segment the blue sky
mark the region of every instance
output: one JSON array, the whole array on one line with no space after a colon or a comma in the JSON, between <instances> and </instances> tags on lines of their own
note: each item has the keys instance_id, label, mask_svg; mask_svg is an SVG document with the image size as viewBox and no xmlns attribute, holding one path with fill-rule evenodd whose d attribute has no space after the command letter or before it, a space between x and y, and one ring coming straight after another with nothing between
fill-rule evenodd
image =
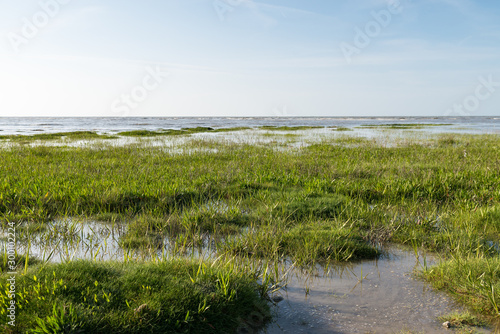
<instances>
[{"instance_id":1,"label":"blue sky","mask_svg":"<svg viewBox=\"0 0 500 334\"><path fill-rule=\"evenodd\" d=\"M500 115L500 2L463 0L275 0L271 1L233 0L119 0L98 1L52 0L30 1L0 0L0 116L333 116L463 116Z\"/></svg>"}]
</instances>

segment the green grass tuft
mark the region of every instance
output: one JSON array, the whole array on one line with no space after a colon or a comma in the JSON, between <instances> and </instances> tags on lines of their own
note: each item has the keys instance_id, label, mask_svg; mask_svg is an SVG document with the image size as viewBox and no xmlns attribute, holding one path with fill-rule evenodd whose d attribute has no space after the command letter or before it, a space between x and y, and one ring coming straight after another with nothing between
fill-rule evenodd
<instances>
[{"instance_id":1,"label":"green grass tuft","mask_svg":"<svg viewBox=\"0 0 500 334\"><path fill-rule=\"evenodd\" d=\"M225 333L235 332L236 328L244 321L250 322L252 314L259 313L262 320L261 326L270 319L269 307L265 300L265 296L260 294L256 278L246 269L222 263L216 265L182 260L154 263L124 263L77 261L64 264L53 264L31 269L27 275L17 277L16 286L20 292L16 299L18 310L15 327L1 325L9 333L50 333L54 332L83 333ZM0 303L4 314L8 299L5 293L5 278L1 280Z\"/></svg>"}]
</instances>

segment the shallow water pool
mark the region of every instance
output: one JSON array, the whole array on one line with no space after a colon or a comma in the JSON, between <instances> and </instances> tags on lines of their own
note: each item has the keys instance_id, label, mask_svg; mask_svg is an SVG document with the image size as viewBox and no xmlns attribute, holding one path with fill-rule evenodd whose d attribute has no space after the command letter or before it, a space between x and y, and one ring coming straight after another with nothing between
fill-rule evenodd
<instances>
[{"instance_id":1,"label":"shallow water pool","mask_svg":"<svg viewBox=\"0 0 500 334\"><path fill-rule=\"evenodd\" d=\"M319 267L312 273L306 273L295 270L290 272L287 288L281 294L284 298L275 308L275 322L262 332L270 334L281 333L400 333L404 330L414 333L450 333L454 330L444 328L437 317L455 311L463 311L463 308L456 304L442 292L433 290L428 284L415 278L414 269L421 268L423 257L417 260L415 254L392 246L385 257L372 261L364 261L354 264L332 268L327 272ZM479 333L492 333L491 329L475 329ZM427 263L433 259L427 258Z\"/></svg>"}]
</instances>

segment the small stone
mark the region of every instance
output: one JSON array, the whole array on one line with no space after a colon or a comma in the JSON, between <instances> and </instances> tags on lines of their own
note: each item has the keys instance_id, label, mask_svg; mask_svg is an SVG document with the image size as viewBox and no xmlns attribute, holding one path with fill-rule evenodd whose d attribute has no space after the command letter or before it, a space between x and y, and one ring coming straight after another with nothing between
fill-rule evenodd
<instances>
[{"instance_id":1,"label":"small stone","mask_svg":"<svg viewBox=\"0 0 500 334\"><path fill-rule=\"evenodd\" d=\"M448 321L445 322L441 325L446 328L451 328L451 323Z\"/></svg>"},{"instance_id":2,"label":"small stone","mask_svg":"<svg viewBox=\"0 0 500 334\"><path fill-rule=\"evenodd\" d=\"M136 310L135 308L134 313L140 313L145 310L147 310L148 306L147 304L144 304L140 305Z\"/></svg>"},{"instance_id":3,"label":"small stone","mask_svg":"<svg viewBox=\"0 0 500 334\"><path fill-rule=\"evenodd\" d=\"M277 295L278 296L274 296L273 295L272 300L274 303L278 303L284 300L285 299L281 296Z\"/></svg>"}]
</instances>

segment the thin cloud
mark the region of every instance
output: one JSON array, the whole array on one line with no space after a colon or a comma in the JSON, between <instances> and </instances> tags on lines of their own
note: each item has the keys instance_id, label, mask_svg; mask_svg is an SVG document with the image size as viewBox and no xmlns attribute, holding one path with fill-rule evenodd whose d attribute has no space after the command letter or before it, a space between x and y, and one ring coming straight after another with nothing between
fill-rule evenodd
<instances>
[{"instance_id":1,"label":"thin cloud","mask_svg":"<svg viewBox=\"0 0 500 334\"><path fill-rule=\"evenodd\" d=\"M275 14L279 14L283 17L286 18L299 16L300 17L314 17L329 18L333 18L330 16L319 13L298 8L285 6L274 5L263 3L250 1L249 3L255 5L258 9L263 10L271 11Z\"/></svg>"},{"instance_id":2,"label":"thin cloud","mask_svg":"<svg viewBox=\"0 0 500 334\"><path fill-rule=\"evenodd\" d=\"M98 65L103 66L128 66L132 65L137 66L160 66L169 70L200 72L219 74L230 74L235 72L233 71L229 71L214 67L181 63L170 62L150 60L119 58L91 57L83 56L52 54L31 54L24 56L24 59L32 62L41 61L49 61L61 64L62 63L81 63ZM15 59L12 57L3 57L4 60L10 59Z\"/></svg>"},{"instance_id":3,"label":"thin cloud","mask_svg":"<svg viewBox=\"0 0 500 334\"><path fill-rule=\"evenodd\" d=\"M66 30L75 26L84 26L91 22L93 18L98 15L104 14L106 11L106 7L93 5L93 6L80 7L76 8L65 7L61 6L60 12L56 18L55 16L54 22L50 24L50 29L61 30Z\"/></svg>"}]
</instances>

